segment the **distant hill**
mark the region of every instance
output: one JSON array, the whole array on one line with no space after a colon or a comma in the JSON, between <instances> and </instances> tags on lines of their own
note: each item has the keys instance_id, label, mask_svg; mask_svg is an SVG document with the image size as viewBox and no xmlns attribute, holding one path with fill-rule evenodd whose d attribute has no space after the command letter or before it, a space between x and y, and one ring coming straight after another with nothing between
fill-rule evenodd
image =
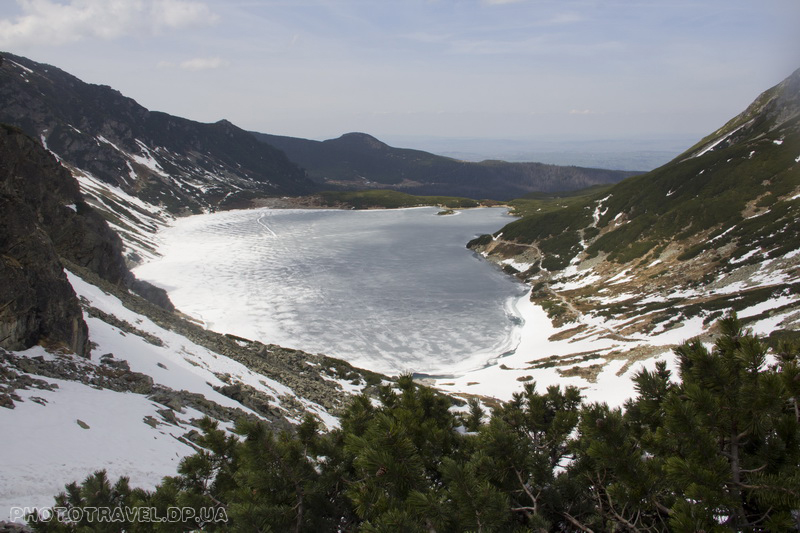
<instances>
[{"instance_id":1,"label":"distant hill","mask_svg":"<svg viewBox=\"0 0 800 533\"><path fill-rule=\"evenodd\" d=\"M257 133L253 133L257 139L283 150L290 159L307 170L309 177L322 186L329 188L391 188L411 194L457 196L481 199L509 200L532 192L547 192L576 190L599 184L614 183L638 173L634 172L551 165L538 163L511 163L500 161L466 162L418 150L394 148L365 133L348 133L336 139L319 141Z\"/></svg>"},{"instance_id":2,"label":"distant hill","mask_svg":"<svg viewBox=\"0 0 800 533\"><path fill-rule=\"evenodd\" d=\"M57 68L3 52L4 60L0 66L0 122L12 124L40 141L75 173L91 177L174 213L245 205L252 196L303 195L314 190L314 184L306 178L304 171L289 161L280 150L256 141L251 135L227 121L205 124L146 109L108 86L88 84Z\"/></svg>"},{"instance_id":3,"label":"distant hill","mask_svg":"<svg viewBox=\"0 0 800 533\"><path fill-rule=\"evenodd\" d=\"M762 95L741 114L666 165L644 175L633 177L605 190L563 204L558 210L526 205L527 216L504 227L494 235L474 240L469 246L512 269L534 286L534 298L547 303L554 316L581 321L580 316L599 315L619 320L619 334L659 331L698 316L709 322L727 309L748 310L748 319L794 309L800 300L800 70ZM797 315L781 327L788 330L798 325ZM758 312L752 311L754 305L763 305Z\"/></svg>"}]
</instances>

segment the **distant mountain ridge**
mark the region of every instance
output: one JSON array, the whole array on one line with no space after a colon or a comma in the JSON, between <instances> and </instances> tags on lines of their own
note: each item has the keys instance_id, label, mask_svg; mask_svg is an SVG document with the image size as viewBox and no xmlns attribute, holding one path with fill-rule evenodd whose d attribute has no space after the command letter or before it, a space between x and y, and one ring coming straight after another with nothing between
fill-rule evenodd
<instances>
[{"instance_id":1,"label":"distant mountain ridge","mask_svg":"<svg viewBox=\"0 0 800 533\"><path fill-rule=\"evenodd\" d=\"M85 83L60 69L4 52L5 60L0 68L0 121L17 126L41 142L65 163L80 171L155 205L162 205L172 213L242 206L253 196L298 195L310 193L315 188L301 169L289 161L280 150L254 140L251 135L225 120L208 125L146 109L110 87Z\"/></svg>"},{"instance_id":2,"label":"distant mountain ridge","mask_svg":"<svg viewBox=\"0 0 800 533\"><path fill-rule=\"evenodd\" d=\"M123 240L125 260L133 265L156 253L155 234L171 217L223 209L251 207L257 199L305 196L327 189L346 190L372 188L393 188L406 193L506 200L534 191L570 190L600 183L614 183L634 173L539 164L490 161L471 164L415 150L395 149L368 135L356 133L321 142L249 133L224 120L209 125L147 109L108 86L89 84L57 68L8 53L0 53L0 122L13 125L40 142L77 178L87 203L99 211Z\"/></svg>"},{"instance_id":3,"label":"distant mountain ridge","mask_svg":"<svg viewBox=\"0 0 800 533\"><path fill-rule=\"evenodd\" d=\"M417 195L461 196L476 199L508 200L533 192L569 191L601 184L615 183L638 173L633 172L531 163L511 163L500 161L467 162L412 149L394 148L365 133L352 132L335 139L318 141L253 132L256 138L284 151L290 159L307 170L309 177L324 188L390 188Z\"/></svg>"}]
</instances>

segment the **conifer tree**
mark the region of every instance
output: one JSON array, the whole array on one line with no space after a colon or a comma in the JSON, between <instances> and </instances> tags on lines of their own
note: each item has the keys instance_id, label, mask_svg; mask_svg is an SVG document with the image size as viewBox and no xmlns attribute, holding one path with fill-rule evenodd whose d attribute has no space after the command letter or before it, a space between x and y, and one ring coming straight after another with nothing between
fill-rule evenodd
<instances>
[{"instance_id":1,"label":"conifer tree","mask_svg":"<svg viewBox=\"0 0 800 533\"><path fill-rule=\"evenodd\" d=\"M571 458L570 441L571 435L577 424L581 400L579 391L573 387L568 387L562 391L559 386L549 386L545 394L538 394L535 383L527 383L522 393L515 393L510 402L497 408L488 424L481 429L477 446L482 458L478 464L480 469L487 480L509 495L509 511L515 513L518 523L532 525L539 529L546 529L561 518L556 509L559 505L558 473Z\"/></svg>"},{"instance_id":2,"label":"conifer tree","mask_svg":"<svg viewBox=\"0 0 800 533\"><path fill-rule=\"evenodd\" d=\"M230 517L236 531L283 531L296 533L332 530L337 521L330 512L328 502L317 469L318 464L316 455L317 423L312 417L306 417L294 436L287 433L274 434L262 423L239 423L236 431L247 438L238 447L238 468L235 474L236 487L231 494Z\"/></svg>"},{"instance_id":3,"label":"conifer tree","mask_svg":"<svg viewBox=\"0 0 800 533\"><path fill-rule=\"evenodd\" d=\"M711 352L697 339L678 348L681 383L664 403L664 430L659 434L661 447L666 457L665 470L667 477L681 496L672 507L670 522L674 529L754 531L781 529L793 523L792 515L800 506L798 426L791 394L779 372L766 368L766 346L755 336L744 330L736 315L720 320L721 335Z\"/></svg>"},{"instance_id":4,"label":"conifer tree","mask_svg":"<svg viewBox=\"0 0 800 533\"><path fill-rule=\"evenodd\" d=\"M228 511L227 502L228 494L235 486L234 474L238 468L236 456L238 441L236 437L219 428L217 423L208 417L198 420L198 425L203 432L196 442L201 448L196 454L183 458L178 469L178 476L166 478L149 499L149 503L155 507L158 516L167 518L172 509L191 510L195 513L184 512L181 516L185 520L169 520L152 524L152 531L165 532L180 532L201 527L205 531L215 531L224 530L226 521L205 523L198 521L199 517L206 516L216 508L226 517Z\"/></svg>"},{"instance_id":5,"label":"conifer tree","mask_svg":"<svg viewBox=\"0 0 800 533\"><path fill-rule=\"evenodd\" d=\"M417 504L428 496L428 492L442 484L441 462L446 456L457 456L460 438L455 429L457 423L455 415L450 411L451 401L429 388L417 385L410 376L401 376L397 381L397 390L385 386L380 395L382 406L372 411L372 416L367 420L364 414L369 411L363 401L357 401L353 408L355 413L344 417L343 424L345 453L351 458L353 479L348 485L346 492L358 517L363 520L366 530L392 530L388 524L421 527L429 521ZM347 430L360 429L359 433Z\"/></svg>"},{"instance_id":6,"label":"conifer tree","mask_svg":"<svg viewBox=\"0 0 800 533\"><path fill-rule=\"evenodd\" d=\"M472 432L477 432L482 425L485 414L480 402L477 398L471 397L468 401L469 410L467 415L464 418L464 426L467 431Z\"/></svg>"},{"instance_id":7,"label":"conifer tree","mask_svg":"<svg viewBox=\"0 0 800 533\"><path fill-rule=\"evenodd\" d=\"M129 514L123 511L124 507L133 507L144 492L130 489L128 477L122 477L112 485L105 470L100 470L86 477L80 485L74 482L67 485L64 491L55 497L55 508L59 509L60 515L42 516L34 514L25 517L35 532L58 533L77 531L89 531L101 533L113 533L124 530L130 531L132 527ZM98 515L103 512L103 519Z\"/></svg>"}]
</instances>

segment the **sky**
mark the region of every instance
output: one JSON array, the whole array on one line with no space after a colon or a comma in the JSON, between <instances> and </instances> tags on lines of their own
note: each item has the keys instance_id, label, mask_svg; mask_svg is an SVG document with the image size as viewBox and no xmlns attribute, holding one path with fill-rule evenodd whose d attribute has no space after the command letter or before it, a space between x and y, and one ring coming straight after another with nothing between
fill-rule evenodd
<instances>
[{"instance_id":1,"label":"sky","mask_svg":"<svg viewBox=\"0 0 800 533\"><path fill-rule=\"evenodd\" d=\"M204 122L227 119L245 129L321 140L360 130L381 138L420 137L470 139L525 139L569 141L616 139L650 140L703 137L743 110L756 96L800 68L800 2L793 0L193 0L0 0L0 49L56 66L88 82L111 86L148 108Z\"/></svg>"}]
</instances>

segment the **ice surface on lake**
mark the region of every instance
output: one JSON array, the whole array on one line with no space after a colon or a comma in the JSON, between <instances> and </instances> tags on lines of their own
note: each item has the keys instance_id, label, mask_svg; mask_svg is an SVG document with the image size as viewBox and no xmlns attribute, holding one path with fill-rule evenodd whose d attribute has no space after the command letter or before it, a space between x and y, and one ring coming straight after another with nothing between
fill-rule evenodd
<instances>
[{"instance_id":1,"label":"ice surface on lake","mask_svg":"<svg viewBox=\"0 0 800 533\"><path fill-rule=\"evenodd\" d=\"M209 329L346 359L357 365L392 374L407 372L447 373L479 367L488 359L515 347L519 322L513 305L527 288L465 248L466 242L477 235L494 232L511 220L503 209L466 210L455 216L438 216L436 207L399 210L352 211L324 210L250 210L218 213L181 219L163 233L162 257L136 269L136 275L166 288L178 309L203 321Z\"/></svg>"}]
</instances>

